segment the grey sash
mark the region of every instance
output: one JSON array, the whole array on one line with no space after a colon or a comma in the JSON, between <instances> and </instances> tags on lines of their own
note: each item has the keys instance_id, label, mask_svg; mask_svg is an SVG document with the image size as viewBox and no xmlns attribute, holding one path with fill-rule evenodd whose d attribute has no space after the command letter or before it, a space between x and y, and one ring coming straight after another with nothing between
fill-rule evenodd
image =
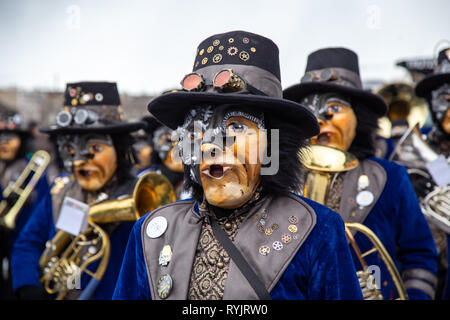
<instances>
[{"instance_id":1,"label":"grey sash","mask_svg":"<svg viewBox=\"0 0 450 320\"><path fill-rule=\"evenodd\" d=\"M245 258L266 288L270 292L279 280L293 258L309 235L316 223L316 215L312 208L293 194L268 200L270 201L261 206L267 208L268 217L265 226L270 226L276 223L279 227L269 236L257 230L257 211L250 213L242 223L235 239L234 244ZM173 203L157 209L147 217L142 226L141 233L144 254L151 293L153 299L160 299L157 293L157 284L160 277L165 274L169 274L173 280L173 288L167 299L183 300L187 298L192 267L203 220L194 210L194 201L189 201ZM229 266L228 276L225 287L223 299L258 299L258 296L232 259ZM163 216L168 222L167 228L164 234L157 238L149 238L146 233L146 229L149 222L157 216ZM296 216L299 221L296 225L298 229L295 233L296 237L293 241L284 245L282 250L276 250L272 247L273 241L281 241L281 234L295 235L288 230L290 223L287 219L291 216ZM158 265L160 251L166 245L171 245L173 253L172 259L167 267ZM260 246L266 246L270 248L270 253L264 256L259 253Z\"/></svg>"},{"instance_id":2,"label":"grey sash","mask_svg":"<svg viewBox=\"0 0 450 320\"><path fill-rule=\"evenodd\" d=\"M342 194L339 213L345 222L354 222L363 223L369 213L378 200L384 188L387 179L385 171L383 167L374 161L366 159L360 162L356 168L346 173L344 178ZM365 173L369 178L369 186L366 190L370 191L374 196L374 200L369 206L361 207L356 203L356 197L358 193L358 178Z\"/></svg>"}]
</instances>

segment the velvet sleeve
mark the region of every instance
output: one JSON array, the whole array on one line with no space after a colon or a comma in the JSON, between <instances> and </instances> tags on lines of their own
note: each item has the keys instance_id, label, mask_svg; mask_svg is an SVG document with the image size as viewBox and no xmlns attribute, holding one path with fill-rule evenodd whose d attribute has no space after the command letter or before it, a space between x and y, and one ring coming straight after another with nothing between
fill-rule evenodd
<instances>
[{"instance_id":1,"label":"velvet sleeve","mask_svg":"<svg viewBox=\"0 0 450 320\"><path fill-rule=\"evenodd\" d=\"M425 270L436 276L438 256L434 240L428 224L422 212L418 201L406 171L405 167L399 166L396 182L398 195L398 203L399 203L397 224L396 228L397 232L398 258L402 266L402 273L408 270ZM430 299L430 297L422 291L417 288L407 289L408 295L410 299ZM415 278L415 280L423 281L425 286L432 285L432 283L426 283L428 279ZM405 286L409 279L405 279Z\"/></svg>"},{"instance_id":2,"label":"velvet sleeve","mask_svg":"<svg viewBox=\"0 0 450 320\"><path fill-rule=\"evenodd\" d=\"M144 216L137 221L130 234L118 279L116 285L113 296L113 300L150 300L151 298L148 277L143 252L141 233L142 224L146 216Z\"/></svg>"},{"instance_id":3,"label":"velvet sleeve","mask_svg":"<svg viewBox=\"0 0 450 320\"><path fill-rule=\"evenodd\" d=\"M358 300L363 299L356 272L345 233L344 223L341 217L336 213L320 205L308 201L310 205L314 208L317 214L317 223L315 232L310 235L315 242L314 247L311 248L309 256L311 266L308 284L308 299L317 300Z\"/></svg>"},{"instance_id":4,"label":"velvet sleeve","mask_svg":"<svg viewBox=\"0 0 450 320\"><path fill-rule=\"evenodd\" d=\"M11 267L13 290L15 291L21 287L28 285L40 286L39 280L40 276L40 272L39 259L45 247L46 241L51 238L55 232L53 220L51 196L48 192L43 199L39 203L33 211L31 215L14 244L11 255Z\"/></svg>"},{"instance_id":5,"label":"velvet sleeve","mask_svg":"<svg viewBox=\"0 0 450 320\"><path fill-rule=\"evenodd\" d=\"M40 202L46 195L49 191L49 187L46 175L43 175L38 181L33 190L31 194L29 199L22 208L19 215L17 216L14 230L10 233L10 242L12 246L30 218L35 209ZM32 195L33 199L30 199Z\"/></svg>"}]
</instances>

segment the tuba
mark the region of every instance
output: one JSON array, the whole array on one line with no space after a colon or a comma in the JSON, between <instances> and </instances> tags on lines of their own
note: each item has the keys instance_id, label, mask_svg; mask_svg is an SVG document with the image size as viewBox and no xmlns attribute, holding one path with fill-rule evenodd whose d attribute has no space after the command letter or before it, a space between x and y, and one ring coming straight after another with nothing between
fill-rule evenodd
<instances>
[{"instance_id":1,"label":"tuba","mask_svg":"<svg viewBox=\"0 0 450 320\"><path fill-rule=\"evenodd\" d=\"M156 172L149 172L139 178L134 188L133 194L127 197L104 201L90 205L88 219L88 228L75 237L65 231L59 230L53 238L46 243L46 247L39 261L42 272L40 282L49 294L56 294L56 300L61 300L65 298L70 298L71 289L74 289L80 280L83 272L92 278L86 287L78 298L80 300L90 299L103 276L108 265L110 252L110 243L108 234L98 225L115 222L136 221L145 214L161 206L176 201L174 188L166 177ZM95 272L88 269L94 262L98 262Z\"/></svg>"},{"instance_id":2,"label":"tuba","mask_svg":"<svg viewBox=\"0 0 450 320\"><path fill-rule=\"evenodd\" d=\"M428 164L438 159L440 155L432 149L422 137L417 124L409 129L400 139L389 159L389 160L397 162L405 166L412 182L414 186L416 181L421 180L425 182L425 191L421 190L415 190L420 201L422 211L428 220L446 233L450 235L450 189L449 185L439 186L434 182L432 175L428 172L427 164Z\"/></svg>"},{"instance_id":3,"label":"tuba","mask_svg":"<svg viewBox=\"0 0 450 320\"><path fill-rule=\"evenodd\" d=\"M25 168L16 181L12 185L5 188L3 195L4 200L0 201L0 225L1 225L11 230L15 228L15 223L18 215L47 167L50 161L50 157L49 153L43 150L40 150L35 152Z\"/></svg>"},{"instance_id":4,"label":"tuba","mask_svg":"<svg viewBox=\"0 0 450 320\"><path fill-rule=\"evenodd\" d=\"M319 145L311 145L310 150L301 156L301 160L304 166L308 169L304 185L303 194L305 197L325 205L329 189L332 187L333 180L339 172L345 172L356 168L358 164L357 158L353 155L347 152L331 147ZM388 252L377 236L367 227L359 223L345 223L345 231L349 242L362 266L362 270L356 271L362 291L365 300L383 300L380 290L374 284L374 280L371 272L364 258L373 253L378 253L385 264L393 280L399 295L399 299L403 300L407 300L407 294L401 276ZM354 238L356 231L361 233L373 243L373 248L365 252L361 252Z\"/></svg>"}]
</instances>

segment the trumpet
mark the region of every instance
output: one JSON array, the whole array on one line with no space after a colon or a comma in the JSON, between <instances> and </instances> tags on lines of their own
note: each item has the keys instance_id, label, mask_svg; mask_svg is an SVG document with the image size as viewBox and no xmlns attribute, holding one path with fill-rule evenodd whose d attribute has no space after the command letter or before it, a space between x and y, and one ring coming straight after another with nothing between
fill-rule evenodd
<instances>
[{"instance_id":1,"label":"trumpet","mask_svg":"<svg viewBox=\"0 0 450 320\"><path fill-rule=\"evenodd\" d=\"M308 170L304 187L303 193L305 197L325 205L329 189L333 179L337 176L337 173L351 170L357 167L358 163L358 159L353 155L347 152L332 147L317 145L311 145L309 151L300 157L303 164ZM378 253L386 266L396 287L400 300L407 300L407 294L401 277L391 257L386 249L377 236L367 227L359 223L354 223L346 222L345 227L346 235L351 246L355 252L362 267L357 273L361 289L365 300L382 300L383 298L377 287L373 285L373 277L364 259L369 255L374 253ZM372 249L362 253L355 241L353 232L359 232L368 238L373 245Z\"/></svg>"},{"instance_id":2,"label":"trumpet","mask_svg":"<svg viewBox=\"0 0 450 320\"><path fill-rule=\"evenodd\" d=\"M25 168L16 181L11 186L7 186L3 192L3 198L5 199L0 202L0 224L8 229L14 229L17 217L48 165L51 159L49 153L43 150L40 150L35 152ZM12 201L7 199L16 199Z\"/></svg>"},{"instance_id":3,"label":"trumpet","mask_svg":"<svg viewBox=\"0 0 450 320\"><path fill-rule=\"evenodd\" d=\"M80 300L89 299L92 295L103 276L108 265L110 250L110 242L108 234L98 224L102 224L116 222L135 221L145 214L163 205L176 201L174 188L166 177L156 172L149 172L139 178L134 188L133 194L124 198L100 202L90 206L89 210L88 229L75 237L60 229L53 238L48 242L39 262L42 272L40 281L45 289L50 294L56 294L56 300L61 300L68 297L76 282L81 278L81 274L85 273L92 278L86 287L78 298ZM99 263L95 272L87 268L97 260Z\"/></svg>"}]
</instances>

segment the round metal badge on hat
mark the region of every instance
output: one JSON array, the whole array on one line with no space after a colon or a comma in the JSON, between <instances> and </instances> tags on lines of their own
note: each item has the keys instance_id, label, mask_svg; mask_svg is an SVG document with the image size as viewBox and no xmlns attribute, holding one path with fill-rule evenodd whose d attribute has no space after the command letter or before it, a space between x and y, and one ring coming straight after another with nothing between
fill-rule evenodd
<instances>
[{"instance_id":1,"label":"round metal badge on hat","mask_svg":"<svg viewBox=\"0 0 450 320\"><path fill-rule=\"evenodd\" d=\"M148 224L146 229L146 233L148 237L153 238L157 238L161 236L166 231L168 223L167 222L166 218L160 216L151 220Z\"/></svg>"},{"instance_id":2,"label":"round metal badge on hat","mask_svg":"<svg viewBox=\"0 0 450 320\"><path fill-rule=\"evenodd\" d=\"M362 191L357 194L356 199L357 204L361 207L366 207L373 203L374 200L374 196L372 192L365 190L366 191Z\"/></svg>"}]
</instances>

